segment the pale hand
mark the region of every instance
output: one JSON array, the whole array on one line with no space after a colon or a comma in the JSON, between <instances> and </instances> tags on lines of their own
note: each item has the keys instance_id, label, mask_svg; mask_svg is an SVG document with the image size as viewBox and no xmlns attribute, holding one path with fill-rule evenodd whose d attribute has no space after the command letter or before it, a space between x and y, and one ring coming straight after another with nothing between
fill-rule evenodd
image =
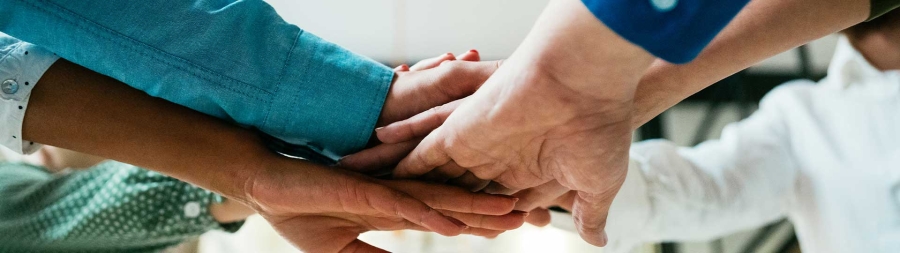
<instances>
[{"instance_id":1,"label":"pale hand","mask_svg":"<svg viewBox=\"0 0 900 253\"><path fill-rule=\"evenodd\" d=\"M631 114L634 89L642 73L654 59L641 49L620 38L594 18L578 0L553 1L525 43L516 52L473 96L463 101L441 126L426 136L421 144L398 165L394 176L405 178L425 175L429 178L470 178L466 182L493 180L502 186L494 189L524 190L554 181L568 189L577 191L573 204L575 221L581 235L587 242L601 246L607 242L604 228L609 207L625 178L631 135ZM389 136L397 133L378 133Z\"/></svg>"}]
</instances>

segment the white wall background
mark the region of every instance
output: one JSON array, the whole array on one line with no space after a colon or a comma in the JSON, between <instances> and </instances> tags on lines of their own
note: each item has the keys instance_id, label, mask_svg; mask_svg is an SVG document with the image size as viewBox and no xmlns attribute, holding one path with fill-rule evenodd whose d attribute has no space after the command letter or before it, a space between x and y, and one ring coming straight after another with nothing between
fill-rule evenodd
<instances>
[{"instance_id":1,"label":"white wall background","mask_svg":"<svg viewBox=\"0 0 900 253\"><path fill-rule=\"evenodd\" d=\"M502 59L511 54L526 35L548 0L326 0L267 0L286 20L322 37L359 53L389 64L407 63L449 52L463 52L470 49L478 49L486 59ZM798 64L796 53L789 52L770 59L754 69L756 71L796 71ZM824 71L831 57L835 43L834 36L812 44L812 59L818 71Z\"/></svg>"}]
</instances>

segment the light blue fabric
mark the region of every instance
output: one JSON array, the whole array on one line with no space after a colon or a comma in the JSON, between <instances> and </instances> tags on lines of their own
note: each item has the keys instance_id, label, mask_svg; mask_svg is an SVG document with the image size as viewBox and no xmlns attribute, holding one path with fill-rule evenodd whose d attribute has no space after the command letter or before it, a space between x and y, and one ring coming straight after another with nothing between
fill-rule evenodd
<instances>
[{"instance_id":1,"label":"light blue fabric","mask_svg":"<svg viewBox=\"0 0 900 253\"><path fill-rule=\"evenodd\" d=\"M120 0L0 0L0 30L15 37L44 47L68 60L121 81L150 94L210 115L255 128L290 143L304 145L334 160L363 148L369 139L379 115L393 77L393 72L390 68L325 41L282 20L272 7L260 0L205 0L183 1L159 0L128 1Z\"/></svg>"},{"instance_id":2,"label":"light blue fabric","mask_svg":"<svg viewBox=\"0 0 900 253\"><path fill-rule=\"evenodd\" d=\"M643 48L655 56L673 63L685 63L694 59L711 41L738 13L750 0L582 0L587 7L608 27L627 40Z\"/></svg>"}]
</instances>

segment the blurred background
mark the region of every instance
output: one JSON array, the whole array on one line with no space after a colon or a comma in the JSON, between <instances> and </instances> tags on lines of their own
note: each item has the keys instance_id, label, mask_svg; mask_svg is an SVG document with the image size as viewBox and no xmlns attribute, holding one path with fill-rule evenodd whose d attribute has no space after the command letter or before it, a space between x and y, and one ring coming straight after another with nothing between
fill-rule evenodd
<instances>
[{"instance_id":1,"label":"blurred background","mask_svg":"<svg viewBox=\"0 0 900 253\"><path fill-rule=\"evenodd\" d=\"M326 39L391 66L408 63L450 52L458 53L473 49L479 50L485 60L504 59L512 53L525 36L548 0L415 0L337 0L323 1L301 0L268 0L286 20ZM830 36L800 48L779 55L710 87L671 109L636 133L635 139L668 138L681 145L692 145L708 138L716 138L725 124L737 121L753 112L759 99L769 90L785 81L802 78L817 80L823 76L834 49L836 37ZM563 228L570 222L561 214L554 227L538 228L527 225L519 230L508 232L493 240L467 236L448 238L437 235L409 231L397 232L374 232L363 235L363 240L395 252L603 252L581 241L577 234ZM634 251L669 253L678 252L707 253L799 252L790 223L779 222L755 230L745 231L710 242L675 242L644 246ZM258 217L252 217L241 231L232 235L216 232L210 233L182 248L188 251L213 252L296 252Z\"/></svg>"}]
</instances>

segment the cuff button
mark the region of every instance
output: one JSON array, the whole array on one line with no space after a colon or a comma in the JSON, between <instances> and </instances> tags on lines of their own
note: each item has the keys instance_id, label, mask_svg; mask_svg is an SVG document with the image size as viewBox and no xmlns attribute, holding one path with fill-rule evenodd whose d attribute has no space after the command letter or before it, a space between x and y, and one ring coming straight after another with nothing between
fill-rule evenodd
<instances>
[{"instance_id":1,"label":"cuff button","mask_svg":"<svg viewBox=\"0 0 900 253\"><path fill-rule=\"evenodd\" d=\"M3 81L0 85L0 89L2 89L2 92L6 94L15 94L18 90L19 87L17 82L14 80L10 79Z\"/></svg>"},{"instance_id":2,"label":"cuff button","mask_svg":"<svg viewBox=\"0 0 900 253\"><path fill-rule=\"evenodd\" d=\"M650 0L651 5L658 11L661 12L667 12L675 8L678 2L678 0Z\"/></svg>"}]
</instances>

